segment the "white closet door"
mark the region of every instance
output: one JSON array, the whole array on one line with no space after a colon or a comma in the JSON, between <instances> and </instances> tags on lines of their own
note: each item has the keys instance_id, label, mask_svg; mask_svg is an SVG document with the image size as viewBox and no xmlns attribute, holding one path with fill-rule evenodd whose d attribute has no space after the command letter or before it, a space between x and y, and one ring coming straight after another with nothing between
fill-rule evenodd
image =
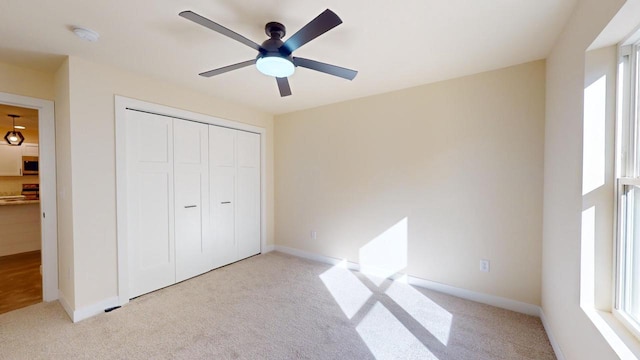
<instances>
[{"instance_id":1,"label":"white closet door","mask_svg":"<svg viewBox=\"0 0 640 360\"><path fill-rule=\"evenodd\" d=\"M238 260L235 239L235 205L236 163L235 154L236 130L215 126L209 126L210 192L211 231L213 235L214 247L214 268L228 264Z\"/></svg>"},{"instance_id":2,"label":"white closet door","mask_svg":"<svg viewBox=\"0 0 640 360\"><path fill-rule=\"evenodd\" d=\"M174 195L172 118L128 110L127 115L126 143L127 173L127 201L128 225L129 279L130 297L134 297L175 283L174 217L173 208Z\"/></svg>"},{"instance_id":3,"label":"white closet door","mask_svg":"<svg viewBox=\"0 0 640 360\"><path fill-rule=\"evenodd\" d=\"M260 135L258 134L241 131L237 131L237 183L235 225L238 255L238 259L243 259L260 253L260 141Z\"/></svg>"},{"instance_id":4,"label":"white closet door","mask_svg":"<svg viewBox=\"0 0 640 360\"><path fill-rule=\"evenodd\" d=\"M176 281L181 281L213 269L213 242L208 230L209 210L208 125L183 120L173 119L175 199L175 231L176 265Z\"/></svg>"}]
</instances>

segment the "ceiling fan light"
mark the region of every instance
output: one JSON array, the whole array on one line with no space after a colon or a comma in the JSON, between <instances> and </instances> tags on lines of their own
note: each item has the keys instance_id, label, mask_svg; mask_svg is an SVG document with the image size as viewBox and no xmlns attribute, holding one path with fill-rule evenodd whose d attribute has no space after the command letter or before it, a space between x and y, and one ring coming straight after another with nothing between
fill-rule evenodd
<instances>
[{"instance_id":1,"label":"ceiling fan light","mask_svg":"<svg viewBox=\"0 0 640 360\"><path fill-rule=\"evenodd\" d=\"M262 73L266 75L275 77L282 78L290 76L294 73L295 69L294 65L289 59L277 56L265 56L257 59L256 64L256 68Z\"/></svg>"}]
</instances>

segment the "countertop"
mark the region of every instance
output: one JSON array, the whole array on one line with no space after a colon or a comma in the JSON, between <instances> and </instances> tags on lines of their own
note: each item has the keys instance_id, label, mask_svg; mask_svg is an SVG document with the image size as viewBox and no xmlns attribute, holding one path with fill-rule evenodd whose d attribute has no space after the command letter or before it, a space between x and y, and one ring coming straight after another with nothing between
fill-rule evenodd
<instances>
[{"instance_id":1,"label":"countertop","mask_svg":"<svg viewBox=\"0 0 640 360\"><path fill-rule=\"evenodd\" d=\"M22 205L35 204L39 204L41 200L0 200L0 206L7 206Z\"/></svg>"}]
</instances>

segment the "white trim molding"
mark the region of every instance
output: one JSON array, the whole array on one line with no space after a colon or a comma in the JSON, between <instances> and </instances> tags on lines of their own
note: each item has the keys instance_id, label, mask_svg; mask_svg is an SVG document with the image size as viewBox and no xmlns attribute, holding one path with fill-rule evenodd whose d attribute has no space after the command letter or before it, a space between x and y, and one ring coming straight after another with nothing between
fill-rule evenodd
<instances>
[{"instance_id":1,"label":"white trim molding","mask_svg":"<svg viewBox=\"0 0 640 360\"><path fill-rule=\"evenodd\" d=\"M73 310L62 293L61 291L58 296L58 300L73 322L76 323L85 319L92 317L101 313L110 308L117 307L118 305L118 297L113 297L103 300L99 302L76 310Z\"/></svg>"},{"instance_id":2,"label":"white trim molding","mask_svg":"<svg viewBox=\"0 0 640 360\"><path fill-rule=\"evenodd\" d=\"M271 252L275 250L275 245L266 245L263 249L262 254L265 254Z\"/></svg>"},{"instance_id":3,"label":"white trim molding","mask_svg":"<svg viewBox=\"0 0 640 360\"><path fill-rule=\"evenodd\" d=\"M583 305L582 309L589 319L595 326L604 339L620 359L640 359L640 342L636 336L630 332L628 328L621 322L617 319L615 315L610 312L598 310L592 307L584 307Z\"/></svg>"},{"instance_id":4,"label":"white trim molding","mask_svg":"<svg viewBox=\"0 0 640 360\"><path fill-rule=\"evenodd\" d=\"M423 279L408 275L406 275L407 282L412 285L436 291L461 298L505 309L533 316L540 316L540 307L536 305L526 303L506 298L477 292L455 287L440 283ZM295 256L333 265L345 263L347 268L356 271L360 271L360 265L356 263L338 259L301 250L278 245L276 245L274 250ZM403 274L397 274L392 278L398 278L403 276Z\"/></svg>"},{"instance_id":5,"label":"white trim molding","mask_svg":"<svg viewBox=\"0 0 640 360\"><path fill-rule=\"evenodd\" d=\"M0 103L15 106L34 109L38 110L38 114L40 185L41 233L41 244L43 300L49 302L58 299L58 254L57 239L56 158L54 105L52 101L0 92Z\"/></svg>"},{"instance_id":6,"label":"white trim molding","mask_svg":"<svg viewBox=\"0 0 640 360\"><path fill-rule=\"evenodd\" d=\"M73 321L74 323L91 317L99 314L103 312L107 309L119 306L119 300L117 296L116 296L101 301L97 303L78 309L73 312Z\"/></svg>"},{"instance_id":7,"label":"white trim molding","mask_svg":"<svg viewBox=\"0 0 640 360\"><path fill-rule=\"evenodd\" d=\"M407 276L409 284L443 293L461 298L505 309L524 314L538 317L540 313L540 308L539 306L510 299L502 297L473 291L444 284L411 276Z\"/></svg>"},{"instance_id":8,"label":"white trim molding","mask_svg":"<svg viewBox=\"0 0 640 360\"><path fill-rule=\"evenodd\" d=\"M62 292L63 291L59 291L58 296L58 301L61 305L71 320L73 321L73 312L74 312L71 306L66 299L66 298Z\"/></svg>"},{"instance_id":9,"label":"white trim molding","mask_svg":"<svg viewBox=\"0 0 640 360\"><path fill-rule=\"evenodd\" d=\"M278 245L274 245L274 251L276 251L295 256L331 265L345 264L348 269L356 271L360 271L359 265L355 263L343 260L318 254L297 249Z\"/></svg>"},{"instance_id":10,"label":"white trim molding","mask_svg":"<svg viewBox=\"0 0 640 360\"><path fill-rule=\"evenodd\" d=\"M542 308L540 308L539 316L548 338L556 356L557 360L564 360L566 359L561 349L559 344L556 340L546 319L544 312Z\"/></svg>"}]
</instances>

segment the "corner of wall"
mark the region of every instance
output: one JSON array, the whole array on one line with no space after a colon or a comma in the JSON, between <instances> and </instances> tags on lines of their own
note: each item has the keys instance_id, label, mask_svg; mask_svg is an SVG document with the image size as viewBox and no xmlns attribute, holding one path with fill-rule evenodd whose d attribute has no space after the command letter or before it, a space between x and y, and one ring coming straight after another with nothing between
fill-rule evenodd
<instances>
[{"instance_id":1,"label":"corner of wall","mask_svg":"<svg viewBox=\"0 0 640 360\"><path fill-rule=\"evenodd\" d=\"M54 76L55 98L56 159L57 205L58 231L58 268L61 302L67 311L72 313L75 307L74 263L73 228L71 172L70 129L70 78L69 59L67 58L56 72Z\"/></svg>"},{"instance_id":2,"label":"corner of wall","mask_svg":"<svg viewBox=\"0 0 640 360\"><path fill-rule=\"evenodd\" d=\"M539 315L540 318L550 343L558 360L564 360L566 359L559 344L556 340L554 336L550 325L547 320L544 312L542 308L540 308Z\"/></svg>"},{"instance_id":3,"label":"corner of wall","mask_svg":"<svg viewBox=\"0 0 640 360\"><path fill-rule=\"evenodd\" d=\"M583 124L585 51L624 3L620 0L604 2L595 0L581 0L577 5L547 59L546 68L546 99L544 177L542 280L542 315L543 323L558 357L608 359L617 356L580 307L581 254L583 197L582 190L583 156Z\"/></svg>"}]
</instances>

